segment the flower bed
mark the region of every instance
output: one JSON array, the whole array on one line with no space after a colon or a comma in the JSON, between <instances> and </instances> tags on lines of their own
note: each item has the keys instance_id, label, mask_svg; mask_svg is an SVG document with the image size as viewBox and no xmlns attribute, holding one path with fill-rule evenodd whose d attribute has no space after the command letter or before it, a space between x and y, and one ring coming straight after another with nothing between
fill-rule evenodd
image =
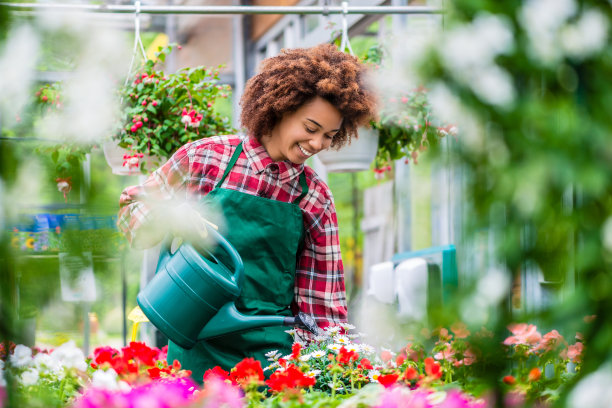
<instances>
[{"instance_id":1,"label":"flower bed","mask_svg":"<svg viewBox=\"0 0 612 408\"><path fill-rule=\"evenodd\" d=\"M538 332L536 326L522 323L508 326L511 334L501 345L506 352L506 376L496 379L494 387L484 387L482 376L478 375L482 351L477 344L494 343L486 329L472 334L461 324L435 330L423 337L422 341L410 341L400 350L377 349L361 341L350 325L332 327L306 345L297 341L293 344L292 353L284 356L273 350L268 353L270 364L264 368L253 358L244 359L228 372L217 366L204 374L204 385L200 388L190 377L190 371L181 369L178 360L168 365L165 349L152 348L136 341L119 350L111 347L98 347L88 359L71 341L51 351L32 349L19 344L0 348L0 408L7 399L15 406L71 407L75 408L120 407L277 407L359 407L495 407L495 391L501 391L504 406L522 407L535 403L545 407L554 403L565 385L580 370L583 344L580 340L570 345L555 329L543 335ZM7 395L5 388L15 391Z\"/></svg>"}]
</instances>

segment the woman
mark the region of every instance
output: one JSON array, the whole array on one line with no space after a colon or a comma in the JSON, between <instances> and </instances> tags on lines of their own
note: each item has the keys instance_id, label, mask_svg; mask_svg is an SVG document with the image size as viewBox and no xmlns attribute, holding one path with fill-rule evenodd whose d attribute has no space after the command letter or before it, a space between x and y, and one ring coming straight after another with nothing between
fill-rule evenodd
<instances>
[{"instance_id":1,"label":"woman","mask_svg":"<svg viewBox=\"0 0 612 408\"><path fill-rule=\"evenodd\" d=\"M346 322L347 310L343 269L339 247L337 219L331 193L326 185L304 161L329 147L340 147L357 134L357 127L366 124L374 115L375 97L365 84L366 68L355 58L325 44L306 49L283 50L280 55L264 60L258 74L249 80L241 100L241 121L248 134L244 139L234 135L206 138L184 145L142 185L125 189L120 200L119 225L133 246L147 247L160 241L163 232L151 227L167 221L184 236L196 236L202 225L200 216L193 217L193 206L182 205L178 211L169 210L164 204L178 198L194 203L202 201L221 207L227 228L222 232L239 252L245 265L246 278L236 305L244 314L291 315L300 311L313 316L320 328ZM204 371L218 365L227 370L246 357L253 357L266 364L265 353L275 349L289 354L292 340L283 327L267 327L200 342L192 350L186 350L173 343L169 344L168 361L179 359L183 368L191 370L194 379L201 382Z\"/></svg>"}]
</instances>

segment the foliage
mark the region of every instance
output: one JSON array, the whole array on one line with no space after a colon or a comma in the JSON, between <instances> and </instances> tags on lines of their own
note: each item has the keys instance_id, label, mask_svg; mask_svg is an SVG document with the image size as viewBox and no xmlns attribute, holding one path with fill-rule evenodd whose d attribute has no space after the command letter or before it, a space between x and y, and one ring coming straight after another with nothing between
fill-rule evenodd
<instances>
[{"instance_id":1,"label":"foliage","mask_svg":"<svg viewBox=\"0 0 612 408\"><path fill-rule=\"evenodd\" d=\"M426 88L420 86L413 89L401 89L393 94L387 94L381 95L380 106L377 119L370 124L379 133L379 142L375 162L375 171L379 174L391 169L392 163L396 160L403 158L407 161L411 160L417 165L419 154L438 144L440 139L448 135L457 136L457 127L453 125L442 125L432 113L432 109L428 101ZM375 44L368 49L363 59L373 67L378 74L384 73L389 55L385 48L380 44Z\"/></svg>"},{"instance_id":2,"label":"foliage","mask_svg":"<svg viewBox=\"0 0 612 408\"><path fill-rule=\"evenodd\" d=\"M172 44L158 51L156 61L147 60L141 70L120 90L122 103L120 123L113 137L121 147L128 149L141 167L143 154L169 158L181 145L196 139L234 132L227 117L222 117L214 111L213 106L217 98L228 98L229 85L219 85L219 68L196 67L180 69L176 73L166 74L159 68L158 63L163 63L172 49L181 47Z\"/></svg>"}]
</instances>

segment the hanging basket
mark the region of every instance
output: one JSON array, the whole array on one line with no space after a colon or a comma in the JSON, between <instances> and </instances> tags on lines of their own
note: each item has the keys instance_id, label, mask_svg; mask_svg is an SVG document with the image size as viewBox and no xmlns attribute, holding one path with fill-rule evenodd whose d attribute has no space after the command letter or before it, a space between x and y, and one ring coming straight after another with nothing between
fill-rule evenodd
<instances>
[{"instance_id":1,"label":"hanging basket","mask_svg":"<svg viewBox=\"0 0 612 408\"><path fill-rule=\"evenodd\" d=\"M321 161L325 166L328 172L353 172L369 170L372 162L375 158L378 146L378 131L368 128L360 128L358 132L359 136L352 140L350 144L343 147L338 151L334 150L321 151L318 156Z\"/></svg>"},{"instance_id":2,"label":"hanging basket","mask_svg":"<svg viewBox=\"0 0 612 408\"><path fill-rule=\"evenodd\" d=\"M120 147L113 141L106 141L103 146L103 150L106 161L111 168L113 174L126 176L129 175L137 175L142 174L140 168L124 166L125 161L124 156L133 154L128 150ZM139 162L144 162L144 170L149 174L162 164L165 160L164 158L160 158L156 156L146 155L139 159Z\"/></svg>"}]
</instances>

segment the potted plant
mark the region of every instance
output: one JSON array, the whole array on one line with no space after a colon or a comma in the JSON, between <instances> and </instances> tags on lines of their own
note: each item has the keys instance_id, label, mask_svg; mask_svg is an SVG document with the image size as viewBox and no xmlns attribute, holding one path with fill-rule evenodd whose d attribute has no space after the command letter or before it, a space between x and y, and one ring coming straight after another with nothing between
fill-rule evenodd
<instances>
[{"instance_id":1,"label":"potted plant","mask_svg":"<svg viewBox=\"0 0 612 408\"><path fill-rule=\"evenodd\" d=\"M220 115L212 108L217 98L227 98L230 90L229 85L219 85L219 68L200 67L184 68L170 74L165 73L159 66L174 48L181 49L178 45L172 44L156 52L157 60L147 60L142 68L120 91L122 101L120 121L110 143L105 145L105 154L108 160L111 155L111 149L117 146L124 149L119 160L128 172L140 171L145 172L152 170L151 164L156 165L173 154L182 145L193 140L214 135L234 132L228 118Z\"/></svg>"}]
</instances>

